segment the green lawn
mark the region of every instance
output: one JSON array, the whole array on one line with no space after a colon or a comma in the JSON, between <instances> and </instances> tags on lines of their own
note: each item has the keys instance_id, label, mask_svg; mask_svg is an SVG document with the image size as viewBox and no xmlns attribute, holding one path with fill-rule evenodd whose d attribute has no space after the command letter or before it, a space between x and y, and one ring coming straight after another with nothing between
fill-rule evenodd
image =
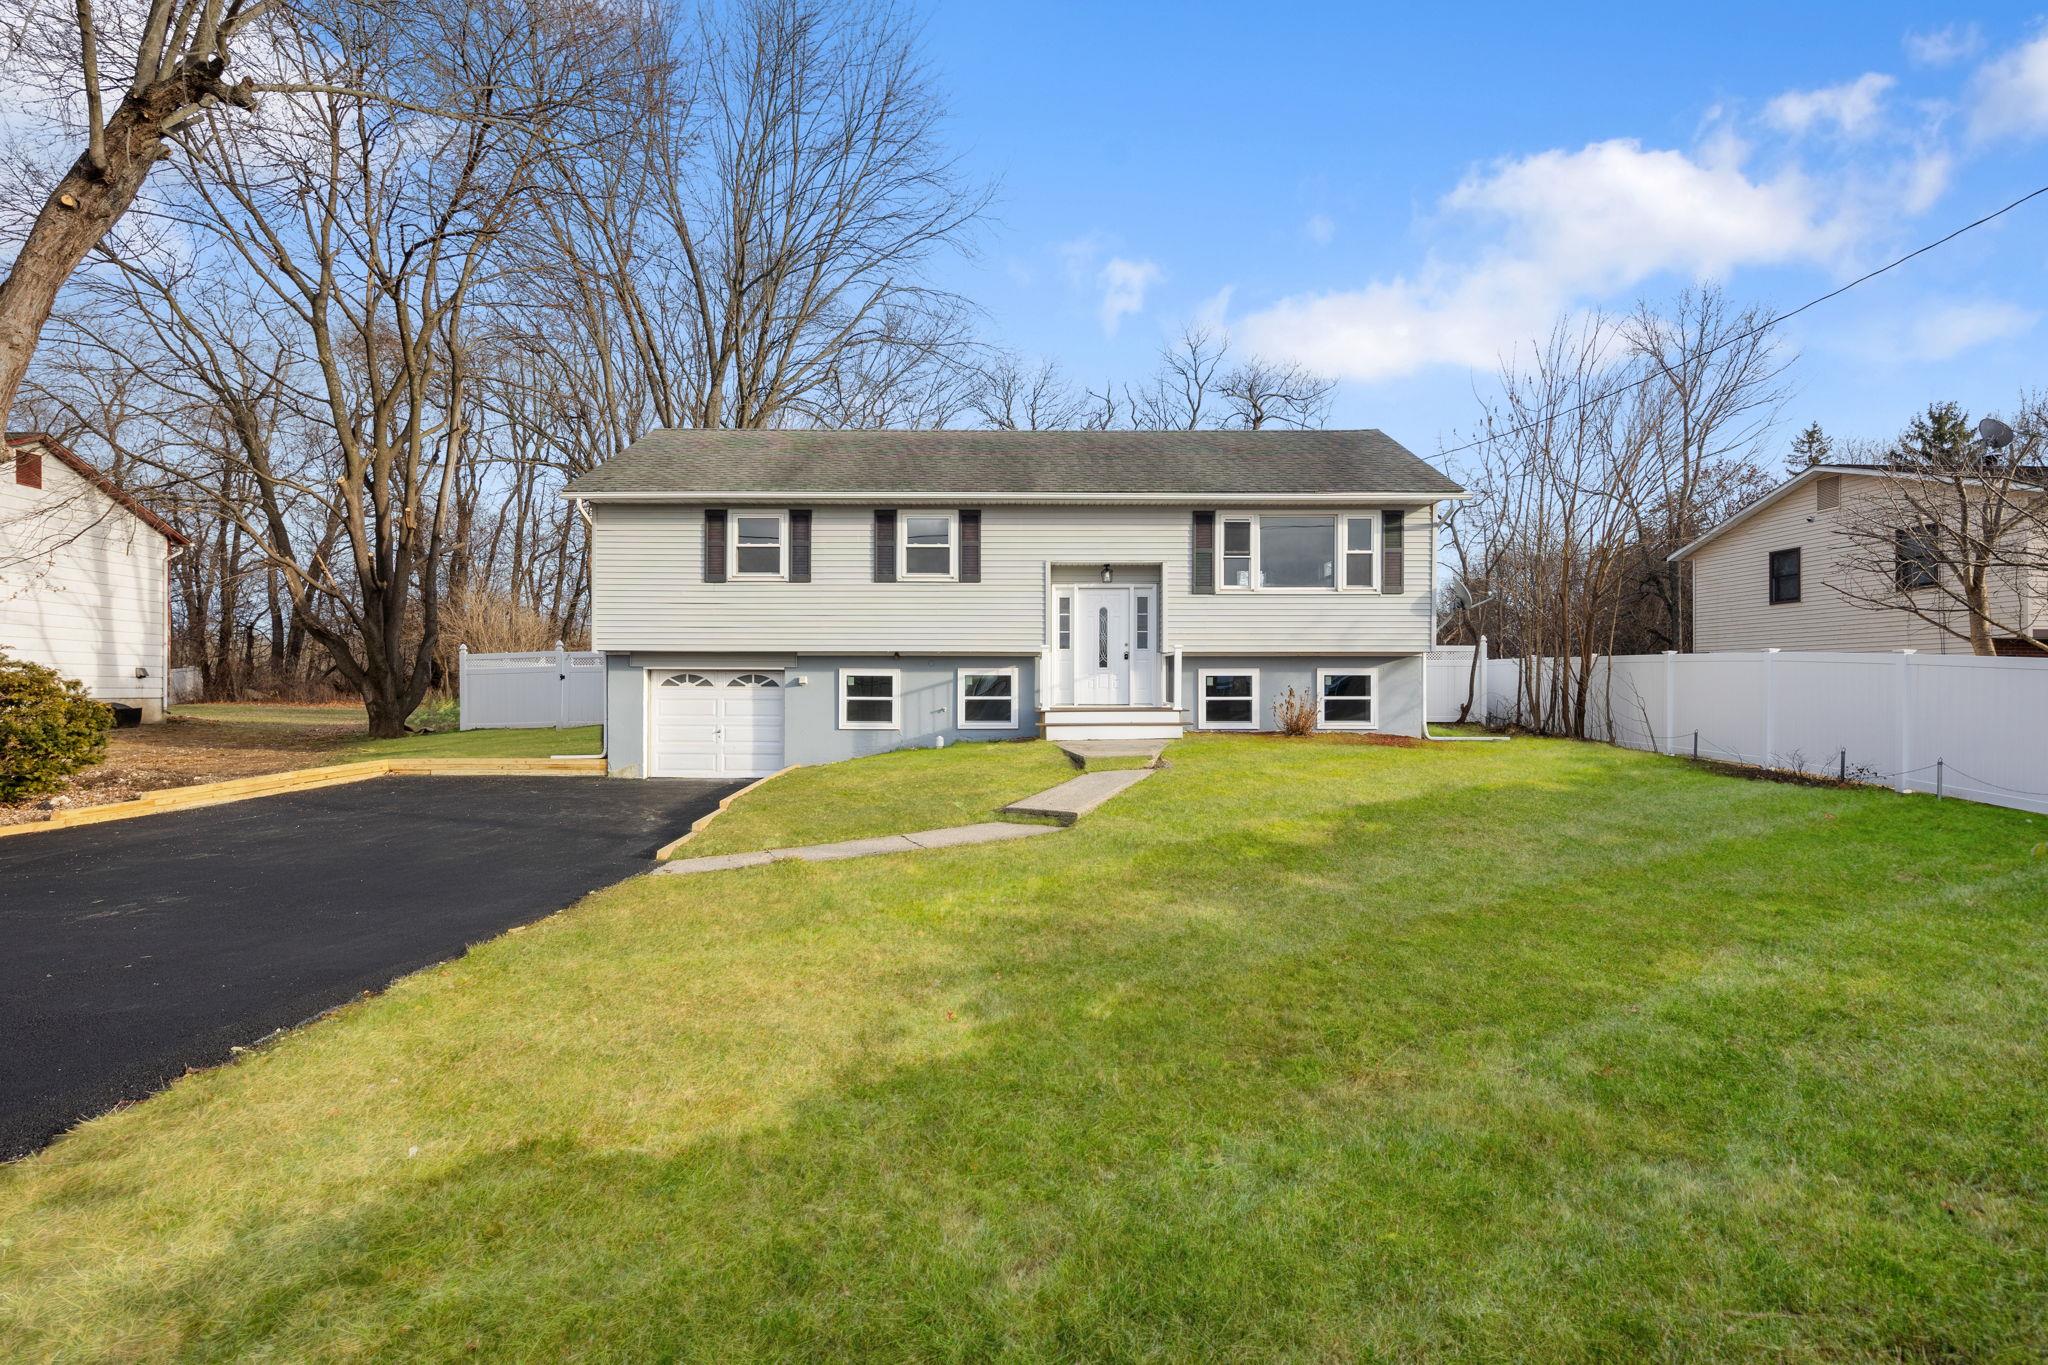
<instances>
[{"instance_id":1,"label":"green lawn","mask_svg":"<svg viewBox=\"0 0 2048 1365\"><path fill-rule=\"evenodd\" d=\"M2048 819L1962 803L1731 779L1650 755L1543 740L1406 748L1209 736L1175 744L1171 766L1067 832L1019 844L628 883L80 1131L0 1174L0 1355L12 1358L1266 1358L2039 1358L2048 1347L2048 861L2038 851ZM846 812L821 803L785 817L780 839L838 838Z\"/></svg>"},{"instance_id":2,"label":"green lawn","mask_svg":"<svg viewBox=\"0 0 2048 1365\"><path fill-rule=\"evenodd\" d=\"M1078 769L1053 745L1040 741L965 744L946 749L906 749L835 764L801 768L778 777L740 801L675 853L679 857L697 857L932 829L991 820L1001 807L1075 777Z\"/></svg>"},{"instance_id":3,"label":"green lawn","mask_svg":"<svg viewBox=\"0 0 2048 1365\"><path fill-rule=\"evenodd\" d=\"M603 746L601 725L559 729L485 730L442 730L377 741L363 735L367 723L364 709L358 704L312 705L264 703L196 703L173 707L173 717L232 727L244 735L243 727L275 728L281 735L287 732L317 749L332 746L318 761L338 763L390 757L440 757L519 758L596 754ZM416 712L413 722L417 727L432 709L434 723L454 723L453 714L444 704Z\"/></svg>"},{"instance_id":4,"label":"green lawn","mask_svg":"<svg viewBox=\"0 0 2048 1365\"><path fill-rule=\"evenodd\" d=\"M494 758L542 758L560 755L596 755L604 747L601 725L557 729L491 729L410 735L388 740L361 739L336 752L331 761L347 762L378 758L432 758L455 757Z\"/></svg>"}]
</instances>

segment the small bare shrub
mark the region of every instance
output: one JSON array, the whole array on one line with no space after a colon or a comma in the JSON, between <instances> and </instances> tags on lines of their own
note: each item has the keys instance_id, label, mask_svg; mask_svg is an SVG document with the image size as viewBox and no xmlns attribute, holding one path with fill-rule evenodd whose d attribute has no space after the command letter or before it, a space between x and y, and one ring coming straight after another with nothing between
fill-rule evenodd
<instances>
[{"instance_id":1,"label":"small bare shrub","mask_svg":"<svg viewBox=\"0 0 2048 1365\"><path fill-rule=\"evenodd\" d=\"M1316 728L1317 708L1312 697L1301 694L1290 686L1276 701L1273 710L1276 721L1281 731L1287 735L1302 736L1312 734Z\"/></svg>"}]
</instances>

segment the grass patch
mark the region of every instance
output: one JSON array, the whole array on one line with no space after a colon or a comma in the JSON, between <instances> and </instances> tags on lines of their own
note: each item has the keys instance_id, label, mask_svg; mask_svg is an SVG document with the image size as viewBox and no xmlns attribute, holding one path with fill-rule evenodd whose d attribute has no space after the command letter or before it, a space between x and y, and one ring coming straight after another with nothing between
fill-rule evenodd
<instances>
[{"instance_id":1,"label":"grass patch","mask_svg":"<svg viewBox=\"0 0 2048 1365\"><path fill-rule=\"evenodd\" d=\"M904 749L833 764L797 768L746 796L675 853L679 857L696 857L856 839L993 820L1000 807L1070 779L1077 771L1057 747L1042 741L962 743L945 749Z\"/></svg>"},{"instance_id":2,"label":"grass patch","mask_svg":"<svg viewBox=\"0 0 2048 1365\"><path fill-rule=\"evenodd\" d=\"M1054 840L629 883L80 1131L0 1174L0 1343L9 1357L1084 1358L2037 1358L2048 1349L2048 861L2031 854L2048 820L1959 802L1733 780L1655 756L1551 740L1409 748L1203 736L1176 744L1171 766Z\"/></svg>"},{"instance_id":3,"label":"grass patch","mask_svg":"<svg viewBox=\"0 0 2048 1365\"><path fill-rule=\"evenodd\" d=\"M274 730L310 748L327 750L315 761L336 763L399 757L443 757L518 758L597 753L603 746L601 725L557 729L483 730L462 731L451 727L458 722L449 702L431 701L414 714L413 725L424 732L391 739L371 739L362 733L368 722L361 704L195 703L173 707L173 717L227 727L260 727L258 735Z\"/></svg>"},{"instance_id":4,"label":"grass patch","mask_svg":"<svg viewBox=\"0 0 2048 1365\"><path fill-rule=\"evenodd\" d=\"M181 719L226 724L275 726L297 728L364 728L367 724L366 712L359 703L307 704L262 703L181 703L171 708L169 715Z\"/></svg>"},{"instance_id":5,"label":"grass patch","mask_svg":"<svg viewBox=\"0 0 2048 1365\"><path fill-rule=\"evenodd\" d=\"M602 726L594 725L561 729L494 729L418 734L383 740L360 739L334 754L333 762L350 762L378 758L431 758L454 757L497 758L543 758L558 755L593 755L603 748Z\"/></svg>"}]
</instances>

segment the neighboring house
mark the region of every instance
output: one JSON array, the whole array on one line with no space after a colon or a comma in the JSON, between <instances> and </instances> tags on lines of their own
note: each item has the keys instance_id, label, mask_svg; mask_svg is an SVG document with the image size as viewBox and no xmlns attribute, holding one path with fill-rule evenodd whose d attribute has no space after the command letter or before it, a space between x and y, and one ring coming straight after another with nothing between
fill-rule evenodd
<instances>
[{"instance_id":1,"label":"neighboring house","mask_svg":"<svg viewBox=\"0 0 2048 1365\"><path fill-rule=\"evenodd\" d=\"M186 543L176 530L63 445L43 434L8 434L11 468L0 474L0 647L79 681L99 700L137 708L145 721L162 720L169 699L169 561L176 548Z\"/></svg>"},{"instance_id":2,"label":"neighboring house","mask_svg":"<svg viewBox=\"0 0 2048 1365\"><path fill-rule=\"evenodd\" d=\"M1249 432L657 431L568 488L591 527L593 646L608 655L608 759L620 776L746 776L904 746L1041 735L1070 739L1167 739L1187 729L1273 730L1273 704L1288 689L1314 700L1325 729L1422 733L1424 661L1433 639L1435 503L1464 495L1453 482L1377 431Z\"/></svg>"},{"instance_id":3,"label":"neighboring house","mask_svg":"<svg viewBox=\"0 0 2048 1365\"><path fill-rule=\"evenodd\" d=\"M1923 578L1932 568L1910 562L1910 527L1899 527L1901 556L1887 575L1871 573L1868 548L1850 542L1844 527L1869 524L1884 479L1900 477L1882 466L1822 465L1807 469L1669 557L1691 567L1694 651L1705 652L1776 648L1831 651L1916 650L1931 653L1970 653L1968 612ZM1992 614L2041 636L2048 628L2048 585L2014 569L1995 573ZM1885 596L1919 594L1920 609L1954 627L1952 632L1903 608L1880 609L1851 599Z\"/></svg>"}]
</instances>

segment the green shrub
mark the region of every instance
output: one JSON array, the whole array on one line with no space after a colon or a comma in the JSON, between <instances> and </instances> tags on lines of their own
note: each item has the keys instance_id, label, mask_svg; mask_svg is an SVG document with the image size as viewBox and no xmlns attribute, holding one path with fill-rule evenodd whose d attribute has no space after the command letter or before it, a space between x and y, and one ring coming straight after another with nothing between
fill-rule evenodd
<instances>
[{"instance_id":1,"label":"green shrub","mask_svg":"<svg viewBox=\"0 0 2048 1365\"><path fill-rule=\"evenodd\" d=\"M44 666L15 658L0 650L0 801L11 801L60 789L69 775L103 760L112 719L111 709L87 695L82 685Z\"/></svg>"}]
</instances>

